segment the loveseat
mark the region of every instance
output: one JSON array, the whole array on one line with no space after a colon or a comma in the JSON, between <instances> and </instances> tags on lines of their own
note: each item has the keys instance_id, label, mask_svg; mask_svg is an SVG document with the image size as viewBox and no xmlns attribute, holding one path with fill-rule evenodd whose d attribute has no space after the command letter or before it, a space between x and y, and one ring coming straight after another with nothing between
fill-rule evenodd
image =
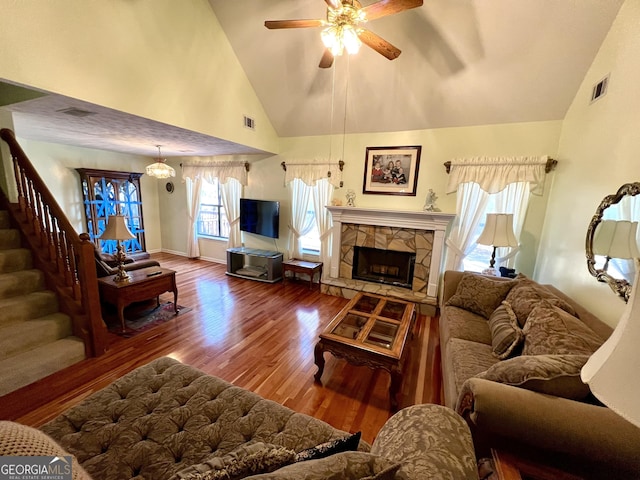
<instances>
[{"instance_id":1,"label":"loveseat","mask_svg":"<svg viewBox=\"0 0 640 480\"><path fill-rule=\"evenodd\" d=\"M506 449L531 460L554 465L576 472L587 478L640 478L640 430L598 402L580 378L580 369L589 357L611 333L611 328L553 286L540 284L520 274L514 280L447 270L444 275L439 324L442 364L444 404L457 411L469 423L478 457L488 455L489 448Z\"/></svg>"},{"instance_id":2,"label":"loveseat","mask_svg":"<svg viewBox=\"0 0 640 480\"><path fill-rule=\"evenodd\" d=\"M102 253L97 247L94 248L94 254L96 265L96 272L98 277L103 277L116 274L118 271L118 263L114 255ZM159 262L150 258L150 255L146 252L142 252L136 254L130 255L126 257L123 263L123 269L126 271L131 271L154 266L160 266Z\"/></svg>"},{"instance_id":3,"label":"loveseat","mask_svg":"<svg viewBox=\"0 0 640 480\"><path fill-rule=\"evenodd\" d=\"M170 358L163 357L132 371L65 412L37 430L11 422L0 422L0 455L74 455L74 479L112 480L139 479L224 479L249 478L253 480L378 479L382 480L479 479L469 430L463 419L446 407L435 405L417 405L403 409L385 423L372 445L359 440L359 435L341 431L320 420L299 413Z\"/></svg>"}]
</instances>

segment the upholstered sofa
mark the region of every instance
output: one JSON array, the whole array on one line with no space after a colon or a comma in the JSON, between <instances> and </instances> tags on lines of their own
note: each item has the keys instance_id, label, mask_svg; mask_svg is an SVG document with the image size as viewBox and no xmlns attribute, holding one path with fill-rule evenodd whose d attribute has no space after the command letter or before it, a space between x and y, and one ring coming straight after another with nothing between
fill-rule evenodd
<instances>
[{"instance_id":1,"label":"upholstered sofa","mask_svg":"<svg viewBox=\"0 0 640 480\"><path fill-rule=\"evenodd\" d=\"M359 435L341 431L320 420L299 413L170 358L163 357L133 371L79 403L37 430L11 422L0 422L0 455L74 455L74 479L90 478L94 480L155 479L224 479L249 478L253 480L348 479L477 479L478 475L470 432L464 420L450 409L437 405L417 405L401 410L385 423L372 445L359 440Z\"/></svg>"},{"instance_id":2,"label":"upholstered sofa","mask_svg":"<svg viewBox=\"0 0 640 480\"><path fill-rule=\"evenodd\" d=\"M487 455L489 448L507 449L524 457L569 469L590 478L640 478L640 430L598 402L580 378L580 369L587 359L611 333L611 328L553 286L539 284L521 275L513 280L447 270L444 275L439 324L442 364L444 403L465 418L471 429L477 456Z\"/></svg>"},{"instance_id":3,"label":"upholstered sofa","mask_svg":"<svg viewBox=\"0 0 640 480\"><path fill-rule=\"evenodd\" d=\"M96 270L98 278L116 274L118 271L118 263L114 255L101 253L97 247L94 250L94 255L96 263ZM123 263L123 267L125 271L132 271L147 267L160 266L159 262L150 258L149 254L145 252L132 255L126 257Z\"/></svg>"}]
</instances>

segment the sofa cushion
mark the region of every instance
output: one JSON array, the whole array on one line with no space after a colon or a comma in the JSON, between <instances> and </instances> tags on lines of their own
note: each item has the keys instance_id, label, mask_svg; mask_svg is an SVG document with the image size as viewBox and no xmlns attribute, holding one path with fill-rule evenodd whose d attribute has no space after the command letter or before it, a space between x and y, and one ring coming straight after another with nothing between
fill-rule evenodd
<instances>
[{"instance_id":1,"label":"sofa cushion","mask_svg":"<svg viewBox=\"0 0 640 480\"><path fill-rule=\"evenodd\" d=\"M391 462L383 457L366 452L354 452L348 451L335 454L324 458L295 463L284 467L270 473L247 477L247 480L364 480L393 480L396 472L402 464Z\"/></svg>"},{"instance_id":2,"label":"sofa cushion","mask_svg":"<svg viewBox=\"0 0 640 480\"><path fill-rule=\"evenodd\" d=\"M580 377L581 369L588 359L590 355L522 355L496 364L475 377L511 385L538 392L565 398L577 400L582 400L587 397L590 392L589 387L583 383Z\"/></svg>"},{"instance_id":3,"label":"sofa cushion","mask_svg":"<svg viewBox=\"0 0 640 480\"><path fill-rule=\"evenodd\" d=\"M523 329L525 337L522 355L567 354L582 354L589 355L595 352L603 342L593 331L580 320L543 299L533 308Z\"/></svg>"},{"instance_id":4,"label":"sofa cushion","mask_svg":"<svg viewBox=\"0 0 640 480\"><path fill-rule=\"evenodd\" d=\"M189 466L177 472L170 480L235 480L261 473L268 473L294 462L296 453L292 450L279 446L258 442L242 445L225 456L212 456L200 463Z\"/></svg>"},{"instance_id":5,"label":"sofa cushion","mask_svg":"<svg viewBox=\"0 0 640 480\"><path fill-rule=\"evenodd\" d=\"M455 377L453 379L456 386L456 391L459 392L464 382L468 379L486 370L499 361L492 353L491 345L488 345L470 341L458 339L451 339L448 345L446 352L447 358L443 359L449 366L450 373Z\"/></svg>"},{"instance_id":6,"label":"sofa cushion","mask_svg":"<svg viewBox=\"0 0 640 480\"><path fill-rule=\"evenodd\" d=\"M545 287L530 279L521 274L515 280L513 288L507 294L505 299L511 306L517 317L521 329L525 324L529 315L535 306L543 299L556 306L566 311L572 315L576 314L574 308L568 303L555 295Z\"/></svg>"},{"instance_id":7,"label":"sofa cushion","mask_svg":"<svg viewBox=\"0 0 640 480\"><path fill-rule=\"evenodd\" d=\"M75 457L69 453L51 438L44 433L34 428L8 421L0 421L0 456L54 456L59 457L72 456L72 462L71 471L73 480L91 480L91 478L80 465Z\"/></svg>"},{"instance_id":8,"label":"sofa cushion","mask_svg":"<svg viewBox=\"0 0 640 480\"><path fill-rule=\"evenodd\" d=\"M492 353L499 359L505 359L512 355L517 347L521 344L524 339L524 335L518 324L516 316L508 301L503 301L501 305L493 312L489 319L489 325L492 341Z\"/></svg>"},{"instance_id":9,"label":"sofa cushion","mask_svg":"<svg viewBox=\"0 0 640 480\"><path fill-rule=\"evenodd\" d=\"M444 306L440 318L440 338L442 343L448 342L450 338L457 338L487 344L491 344L491 334L487 320L483 317L467 310L458 307L450 306Z\"/></svg>"},{"instance_id":10,"label":"sofa cushion","mask_svg":"<svg viewBox=\"0 0 640 480\"><path fill-rule=\"evenodd\" d=\"M500 280L472 273L464 273L458 285L455 293L448 301L446 305L456 306L475 313L488 319L493 311L496 309L505 298L515 283L514 281L508 281Z\"/></svg>"}]
</instances>

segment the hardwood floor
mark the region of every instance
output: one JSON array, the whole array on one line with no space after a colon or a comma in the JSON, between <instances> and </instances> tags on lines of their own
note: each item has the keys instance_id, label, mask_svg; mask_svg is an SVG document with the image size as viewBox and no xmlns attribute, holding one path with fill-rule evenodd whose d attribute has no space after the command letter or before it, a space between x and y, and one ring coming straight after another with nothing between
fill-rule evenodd
<instances>
[{"instance_id":1,"label":"hardwood floor","mask_svg":"<svg viewBox=\"0 0 640 480\"><path fill-rule=\"evenodd\" d=\"M39 426L131 370L161 356L170 356L303 413L311 415L345 431L362 431L362 438L371 443L390 414L388 390L390 379L386 371L353 366L325 352L326 364L321 384L314 382L315 365L313 351L320 332L347 302L344 298L334 297L308 290L308 282L268 284L227 276L223 265L166 254L153 254L163 267L177 270L178 303L193 309L165 323L129 339L111 334L109 352L101 357L88 359L40 381L0 398L0 418L17 421L32 426ZM410 342L401 394L400 408L417 403L440 403L441 391L440 352L436 319L419 315L415 337ZM174 296L167 292L160 299L168 301Z\"/></svg>"}]
</instances>

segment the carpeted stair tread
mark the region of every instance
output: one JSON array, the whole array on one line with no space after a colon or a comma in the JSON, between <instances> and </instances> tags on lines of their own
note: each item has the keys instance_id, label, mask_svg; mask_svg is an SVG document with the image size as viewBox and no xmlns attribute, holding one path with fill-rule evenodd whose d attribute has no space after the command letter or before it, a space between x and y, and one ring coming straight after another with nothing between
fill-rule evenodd
<instances>
[{"instance_id":1,"label":"carpeted stair tread","mask_svg":"<svg viewBox=\"0 0 640 480\"><path fill-rule=\"evenodd\" d=\"M41 270L33 269L28 270L22 270L15 272L0 274L0 299L23 295L44 289L44 275Z\"/></svg>"},{"instance_id":2,"label":"carpeted stair tread","mask_svg":"<svg viewBox=\"0 0 640 480\"><path fill-rule=\"evenodd\" d=\"M47 316L21 322L14 323L4 326L0 326L0 361L19 353L20 351L29 350L39 346L65 338L72 335L71 317L61 313L56 313Z\"/></svg>"},{"instance_id":3,"label":"carpeted stair tread","mask_svg":"<svg viewBox=\"0 0 640 480\"><path fill-rule=\"evenodd\" d=\"M83 342L75 337L69 337L41 346L4 360L0 361L0 396L32 383L60 370L85 359Z\"/></svg>"},{"instance_id":4,"label":"carpeted stair tread","mask_svg":"<svg viewBox=\"0 0 640 480\"><path fill-rule=\"evenodd\" d=\"M45 290L3 299L0 299L0 312L4 312L0 317L0 326L16 322L29 320L48 315L58 312L58 302L55 293L51 291Z\"/></svg>"},{"instance_id":5,"label":"carpeted stair tread","mask_svg":"<svg viewBox=\"0 0 640 480\"><path fill-rule=\"evenodd\" d=\"M31 253L28 249L20 248L15 248L11 249L0 250L0 273L6 273L13 272L25 269L32 269L32 260Z\"/></svg>"},{"instance_id":6,"label":"carpeted stair tread","mask_svg":"<svg viewBox=\"0 0 640 480\"><path fill-rule=\"evenodd\" d=\"M19 231L15 229L10 229L2 228L0 231L0 249L13 249L20 248L21 242Z\"/></svg>"}]
</instances>

